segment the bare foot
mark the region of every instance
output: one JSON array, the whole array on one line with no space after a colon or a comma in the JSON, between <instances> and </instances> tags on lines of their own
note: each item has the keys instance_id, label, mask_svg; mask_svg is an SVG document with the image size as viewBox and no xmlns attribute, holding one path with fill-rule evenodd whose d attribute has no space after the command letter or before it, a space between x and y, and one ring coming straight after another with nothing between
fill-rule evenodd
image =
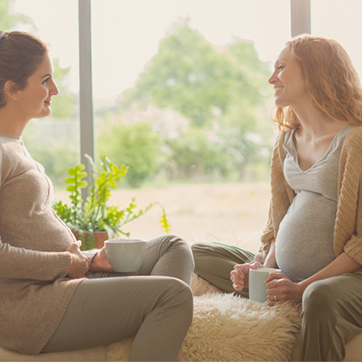
<instances>
[{"instance_id":1,"label":"bare foot","mask_svg":"<svg viewBox=\"0 0 362 362\"><path fill-rule=\"evenodd\" d=\"M190 361L186 356L182 350L182 348L177 358L177 361Z\"/></svg>"}]
</instances>

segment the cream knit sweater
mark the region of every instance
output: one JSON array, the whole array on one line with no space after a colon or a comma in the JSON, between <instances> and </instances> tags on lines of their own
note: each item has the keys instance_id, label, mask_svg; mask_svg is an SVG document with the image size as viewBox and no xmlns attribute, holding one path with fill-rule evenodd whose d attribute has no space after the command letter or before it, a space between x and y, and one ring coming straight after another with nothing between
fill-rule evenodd
<instances>
[{"instance_id":1,"label":"cream knit sweater","mask_svg":"<svg viewBox=\"0 0 362 362\"><path fill-rule=\"evenodd\" d=\"M362 265L362 126L355 128L349 132L345 139L341 152L339 167L338 196L338 206L335 224L334 237L334 250L336 257L344 252L358 263ZM265 258L271 242L277 235L279 226L294 198L294 192L287 183L284 177L283 170L283 166L285 155L283 148L284 134L280 134L277 139L272 158L271 173L271 197L268 222L261 238L262 243L261 252ZM357 273L362 275L362 268Z\"/></svg>"},{"instance_id":2,"label":"cream knit sweater","mask_svg":"<svg viewBox=\"0 0 362 362\"><path fill-rule=\"evenodd\" d=\"M26 150L21 139L16 137L0 135L0 296L0 346L6 349L28 354L36 354L40 352L55 331L61 320L76 288L83 279L71 279L65 278L71 263L70 253L64 251L75 239L70 231L66 226L55 214L51 207L52 189L51 183L44 173L42 166L34 161Z\"/></svg>"}]
</instances>

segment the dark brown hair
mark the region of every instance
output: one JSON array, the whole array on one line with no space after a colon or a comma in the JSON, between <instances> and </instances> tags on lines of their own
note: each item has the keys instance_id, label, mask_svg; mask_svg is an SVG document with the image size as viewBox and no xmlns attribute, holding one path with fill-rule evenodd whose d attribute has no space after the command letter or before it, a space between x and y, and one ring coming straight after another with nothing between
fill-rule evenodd
<instances>
[{"instance_id":1,"label":"dark brown hair","mask_svg":"<svg viewBox=\"0 0 362 362\"><path fill-rule=\"evenodd\" d=\"M4 86L7 81L13 81L16 86L16 90L20 90L26 87L28 78L32 75L43 61L48 52L48 48L45 43L44 43L34 36L24 32L13 31L6 33L4 37L0 40L0 108L6 105Z\"/></svg>"}]
</instances>

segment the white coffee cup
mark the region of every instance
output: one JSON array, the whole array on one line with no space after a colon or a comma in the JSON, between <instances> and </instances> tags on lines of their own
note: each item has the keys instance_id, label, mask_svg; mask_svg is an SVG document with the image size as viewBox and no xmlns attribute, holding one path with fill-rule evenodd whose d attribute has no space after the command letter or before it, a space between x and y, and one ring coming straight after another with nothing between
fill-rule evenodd
<instances>
[{"instance_id":1,"label":"white coffee cup","mask_svg":"<svg viewBox=\"0 0 362 362\"><path fill-rule=\"evenodd\" d=\"M269 273L281 273L281 269L271 268L259 268L257 269L249 269L249 299L254 301L263 302L267 301L267 292L266 294L267 288L265 282L269 275Z\"/></svg>"},{"instance_id":2,"label":"white coffee cup","mask_svg":"<svg viewBox=\"0 0 362 362\"><path fill-rule=\"evenodd\" d=\"M147 242L143 240L139 239L127 239L118 238L114 239L105 241L105 250L109 261L114 271L119 272L133 272L138 270L142 264L145 255Z\"/></svg>"}]
</instances>

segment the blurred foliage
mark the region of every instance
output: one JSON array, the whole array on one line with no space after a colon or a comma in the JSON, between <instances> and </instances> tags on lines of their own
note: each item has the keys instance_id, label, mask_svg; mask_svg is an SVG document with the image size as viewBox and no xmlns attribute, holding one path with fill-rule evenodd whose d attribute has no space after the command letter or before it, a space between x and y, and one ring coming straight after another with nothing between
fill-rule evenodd
<instances>
[{"instance_id":1,"label":"blurred foliage","mask_svg":"<svg viewBox=\"0 0 362 362\"><path fill-rule=\"evenodd\" d=\"M134 86L123 92L118 103L114 106L105 105L96 111L97 141L97 154L106 154L118 164L126 164L130 166L126 182L134 188L160 175L166 175L168 179L179 181L257 181L268 177L272 139L274 135L272 124L268 119L268 110L272 102L272 90L267 81L270 74L266 63L260 61L252 42L236 38L229 45L215 46L207 41L199 32L191 28L187 19L176 24L173 30L160 42L158 52L146 65ZM58 128L42 130L42 123L30 122L24 134L24 140L32 156L44 165L48 174L55 183L61 182L68 166L77 162L79 145L79 130L76 126L69 127L69 120L77 121L77 96L69 91L67 84L69 69L61 69L57 59L54 63L54 78L60 90L52 105L52 115L46 122L55 121ZM10 30L18 22L32 23L31 19L18 15L8 15L12 0L0 0L1 30ZM170 118L169 111L173 112L174 118Z\"/></svg>"},{"instance_id":2,"label":"blurred foliage","mask_svg":"<svg viewBox=\"0 0 362 362\"><path fill-rule=\"evenodd\" d=\"M232 171L235 161L233 157L224 152L222 144L216 140L210 141L203 129L191 127L180 137L168 141L170 153L167 164L165 166L169 179L203 179L212 180L226 178L231 176Z\"/></svg>"},{"instance_id":3,"label":"blurred foliage","mask_svg":"<svg viewBox=\"0 0 362 362\"><path fill-rule=\"evenodd\" d=\"M151 60L134 87L124 92L119 107L119 111L145 107L149 102L160 108L170 108L177 111L191 122L193 126L204 127L210 125L215 118L226 115L230 112L230 108L237 104L239 108L239 114L249 118L254 106L263 106L264 98L260 92L271 94L267 81L269 74L266 64L260 61L252 43L237 39L233 45L221 49L215 48L205 40L201 34L186 25L163 40L160 44L159 51Z\"/></svg>"},{"instance_id":4,"label":"blurred foliage","mask_svg":"<svg viewBox=\"0 0 362 362\"><path fill-rule=\"evenodd\" d=\"M79 152L77 147L78 143L76 139L78 134L71 131L71 129L68 132L64 131L66 122L53 120L49 119L34 120L28 124L22 136L24 143L32 156L32 158L43 165L47 174L55 185L62 185L67 172L67 168L78 161ZM71 125L67 128L71 128Z\"/></svg>"},{"instance_id":5,"label":"blurred foliage","mask_svg":"<svg viewBox=\"0 0 362 362\"><path fill-rule=\"evenodd\" d=\"M272 103L272 90L267 81L270 74L267 64L260 60L252 42L235 38L232 44L221 47L212 46L197 30L191 29L186 19L183 24L176 26L173 32L160 42L158 53L150 60L136 82L135 86L124 91L116 107L106 110L99 110L100 115L114 125L107 132L114 137L120 137L121 132L112 131L121 129L118 124L129 124L144 120L136 114L146 113L153 107L161 111L172 110L186 121L186 127L175 128L177 136L170 137L168 133L163 131L161 126L157 126L155 117L150 116L148 120L158 132L162 146L159 168L149 165L148 178L156 171L166 173L169 178L183 180L243 180L254 181L267 178L274 133L272 123L268 118L268 110ZM98 139L99 147L107 147L104 143L109 141L103 136ZM133 162L121 158L118 162L124 162L133 167ZM120 150L125 139L118 139ZM118 157L123 157L125 151L121 150ZM138 145L133 145L134 154ZM153 134L149 127L149 138ZM118 143L112 137L112 144ZM154 160L159 158L156 152ZM133 148L130 142L127 146Z\"/></svg>"},{"instance_id":6,"label":"blurred foliage","mask_svg":"<svg viewBox=\"0 0 362 362\"><path fill-rule=\"evenodd\" d=\"M98 143L97 154L107 154L116 163L129 165L129 168L126 180L129 185L133 187L139 187L142 182L155 173L159 166L160 146L160 138L158 134L152 130L152 125L149 123L141 122L128 125L118 124L108 129L107 128L101 129L98 138Z\"/></svg>"},{"instance_id":7,"label":"blurred foliage","mask_svg":"<svg viewBox=\"0 0 362 362\"><path fill-rule=\"evenodd\" d=\"M15 24L19 22L24 23L29 23L33 25L33 23L31 19L30 18L23 15L13 14L12 9L14 2L14 0L0 0L0 17L1 21L0 26L0 30L6 32L11 31Z\"/></svg>"}]
</instances>

